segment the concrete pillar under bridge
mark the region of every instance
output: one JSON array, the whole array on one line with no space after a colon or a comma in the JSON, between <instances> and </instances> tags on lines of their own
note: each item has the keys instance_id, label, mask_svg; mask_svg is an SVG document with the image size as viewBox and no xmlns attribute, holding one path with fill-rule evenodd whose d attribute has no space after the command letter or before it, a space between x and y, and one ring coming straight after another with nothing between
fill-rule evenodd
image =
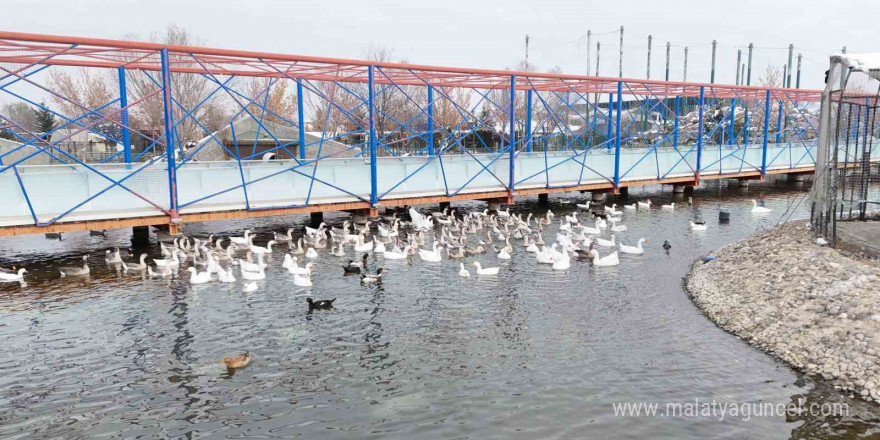
<instances>
[{"instance_id":1,"label":"concrete pillar under bridge","mask_svg":"<svg viewBox=\"0 0 880 440\"><path fill-rule=\"evenodd\" d=\"M366 224L369 219L372 218L379 217L378 208L370 208L366 209L360 209L347 211L352 214L352 223L360 225Z\"/></svg>"},{"instance_id":2,"label":"concrete pillar under bridge","mask_svg":"<svg viewBox=\"0 0 880 440\"><path fill-rule=\"evenodd\" d=\"M312 227L316 227L320 225L324 220L324 216L322 211L318 211L320 212L314 212L310 213L310 224Z\"/></svg>"},{"instance_id":3,"label":"concrete pillar under bridge","mask_svg":"<svg viewBox=\"0 0 880 440\"><path fill-rule=\"evenodd\" d=\"M802 183L806 181L808 176L804 173L790 173L786 175L789 182L793 182Z\"/></svg>"},{"instance_id":4,"label":"concrete pillar under bridge","mask_svg":"<svg viewBox=\"0 0 880 440\"><path fill-rule=\"evenodd\" d=\"M131 242L133 247L138 247L147 246L149 242L150 233L149 226L133 226L132 229L132 235Z\"/></svg>"},{"instance_id":5,"label":"concrete pillar under bridge","mask_svg":"<svg viewBox=\"0 0 880 440\"><path fill-rule=\"evenodd\" d=\"M686 192L691 192L695 189L695 185L691 183L681 183L679 184L673 184L673 193L676 194L682 194Z\"/></svg>"},{"instance_id":6,"label":"concrete pillar under bridge","mask_svg":"<svg viewBox=\"0 0 880 440\"><path fill-rule=\"evenodd\" d=\"M606 200L607 192L605 191L592 191L591 194L591 200L594 201L599 202L603 202Z\"/></svg>"},{"instance_id":7,"label":"concrete pillar under bridge","mask_svg":"<svg viewBox=\"0 0 880 440\"><path fill-rule=\"evenodd\" d=\"M547 205L549 202L549 193L543 193L538 195L538 201L540 205Z\"/></svg>"},{"instance_id":8,"label":"concrete pillar under bridge","mask_svg":"<svg viewBox=\"0 0 880 440\"><path fill-rule=\"evenodd\" d=\"M741 178L737 179L737 185L741 188L748 188L750 184L751 179L745 178Z\"/></svg>"},{"instance_id":9,"label":"concrete pillar under bridge","mask_svg":"<svg viewBox=\"0 0 880 440\"><path fill-rule=\"evenodd\" d=\"M506 197L502 197L483 199L481 200L488 203L488 209L491 211L496 211L500 210L502 205L510 205L514 204L514 199L511 195Z\"/></svg>"}]
</instances>

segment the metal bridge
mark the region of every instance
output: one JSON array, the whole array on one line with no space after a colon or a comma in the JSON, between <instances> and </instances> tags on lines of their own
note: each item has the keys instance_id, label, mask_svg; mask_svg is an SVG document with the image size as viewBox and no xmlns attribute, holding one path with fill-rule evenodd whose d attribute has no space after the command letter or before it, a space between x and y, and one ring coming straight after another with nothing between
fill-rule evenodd
<instances>
[{"instance_id":1,"label":"metal bridge","mask_svg":"<svg viewBox=\"0 0 880 440\"><path fill-rule=\"evenodd\" d=\"M0 230L1 235L168 224L172 230L184 222L342 210L369 210L389 206L475 199L512 201L514 196L562 191L619 191L631 186L661 183L696 185L703 179L762 178L768 174L813 172L820 91L427 66L72 37L0 32L0 97L55 115L56 124L41 133L0 109ZM113 95L102 101L86 96L73 96L58 78L80 78L85 73L112 85ZM73 139L83 139L81 150L70 146ZM224 110L219 121L207 108ZM242 134L243 121L250 123L250 134Z\"/></svg>"}]
</instances>

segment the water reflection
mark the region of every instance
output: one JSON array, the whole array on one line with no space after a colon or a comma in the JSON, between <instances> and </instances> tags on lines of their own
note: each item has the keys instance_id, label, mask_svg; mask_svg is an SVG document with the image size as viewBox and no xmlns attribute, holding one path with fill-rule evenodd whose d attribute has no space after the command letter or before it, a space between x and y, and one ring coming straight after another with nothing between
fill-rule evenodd
<instances>
[{"instance_id":1,"label":"water reflection","mask_svg":"<svg viewBox=\"0 0 880 440\"><path fill-rule=\"evenodd\" d=\"M0 359L0 437L119 437L404 438L538 438L578 436L648 438L764 437L833 438L876 435L879 424L873 404L861 404L793 372L712 325L681 291L681 278L694 258L774 223L787 211L804 218L803 187L754 182L744 189L716 181L682 196L658 188L633 189L628 197L608 201L622 206L648 197L657 205L676 201L675 212L624 212L622 240L630 244L643 236L650 239L644 256L622 256L619 268L598 268L573 260L571 270L559 272L540 265L516 243L512 260L498 261L493 254L465 258L502 266L502 276L459 278L457 262L388 261L371 255L371 271L383 264L389 271L380 285L362 285L356 277L344 277L338 265L359 255L336 258L322 251L311 289L297 288L275 254L257 291L243 294L240 283L190 286L186 273L158 279L103 263L104 249L129 246L128 231L110 231L105 238L68 234L63 241L46 241L42 236L0 240L0 266L24 265L30 272L26 286L0 284L0 346L11 355ZM802 396L810 402L845 401L857 409L849 417L773 417L741 421L614 417L611 403L635 401L689 401L696 398L787 403ZM258 244L294 224L299 232L306 219L295 217L187 225L188 235L239 235L251 228ZM584 196L566 193L544 207L527 198L513 210L571 212ZM92 275L86 279L60 279L57 269L75 261L86 250L92 256ZM220 358L250 350L255 361L233 372L219 366ZM758 217L747 212L752 198L764 199L775 215ZM309 312L305 299L339 298L332 309ZM687 221L701 217L710 227L704 234L688 231ZM132 250L161 259L157 245ZM719 209L730 209L730 223L718 223ZM327 215L328 224L339 226L346 215ZM552 243L559 222L543 234ZM673 248L661 249L668 238ZM477 203L456 205L483 208Z\"/></svg>"}]
</instances>

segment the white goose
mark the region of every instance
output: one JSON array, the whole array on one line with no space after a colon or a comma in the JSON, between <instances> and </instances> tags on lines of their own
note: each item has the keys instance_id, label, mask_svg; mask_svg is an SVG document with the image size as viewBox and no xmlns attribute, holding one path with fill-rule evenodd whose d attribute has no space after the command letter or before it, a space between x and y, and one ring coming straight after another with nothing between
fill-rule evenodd
<instances>
[{"instance_id":1,"label":"white goose","mask_svg":"<svg viewBox=\"0 0 880 440\"><path fill-rule=\"evenodd\" d=\"M294 280L293 278L294 285L301 287L313 287L313 284L311 280L311 275L310 271L306 273L294 275Z\"/></svg>"},{"instance_id":2,"label":"white goose","mask_svg":"<svg viewBox=\"0 0 880 440\"><path fill-rule=\"evenodd\" d=\"M442 260L441 250L439 247L439 243L435 241L432 246L433 246L433 250L429 251L430 250L419 249L418 252L420 257L423 261L430 262L438 262Z\"/></svg>"},{"instance_id":3,"label":"white goose","mask_svg":"<svg viewBox=\"0 0 880 440\"><path fill-rule=\"evenodd\" d=\"M617 220L613 219L608 219L611 224L610 231L615 232L624 232L628 229L626 225L618 224L617 225Z\"/></svg>"},{"instance_id":4,"label":"white goose","mask_svg":"<svg viewBox=\"0 0 880 440\"><path fill-rule=\"evenodd\" d=\"M758 206L757 201L753 199L752 202L753 206L751 210L752 213L768 213L772 211L772 209L761 206Z\"/></svg>"},{"instance_id":5,"label":"white goose","mask_svg":"<svg viewBox=\"0 0 880 440\"><path fill-rule=\"evenodd\" d=\"M581 225L580 227L582 232L582 234L594 235L598 235L602 233L601 229L596 227L589 227Z\"/></svg>"},{"instance_id":6,"label":"white goose","mask_svg":"<svg viewBox=\"0 0 880 440\"><path fill-rule=\"evenodd\" d=\"M187 270L191 273L190 282L192 284L203 284L207 283L211 281L211 273L207 271L200 273L198 273L195 267L189 267Z\"/></svg>"},{"instance_id":7,"label":"white goose","mask_svg":"<svg viewBox=\"0 0 880 440\"><path fill-rule=\"evenodd\" d=\"M256 282L252 280L252 282L244 284L242 288L242 291L246 293L252 292L257 290L258 286Z\"/></svg>"},{"instance_id":8,"label":"white goose","mask_svg":"<svg viewBox=\"0 0 880 440\"><path fill-rule=\"evenodd\" d=\"M225 283L231 283L236 281L236 280L231 270L227 271L218 265L218 272L217 270L219 281Z\"/></svg>"},{"instance_id":9,"label":"white goose","mask_svg":"<svg viewBox=\"0 0 880 440\"><path fill-rule=\"evenodd\" d=\"M382 242L378 241L378 240L374 235L373 240L374 247L373 245L373 251L377 253L384 253L386 249L385 248L385 244Z\"/></svg>"},{"instance_id":10,"label":"white goose","mask_svg":"<svg viewBox=\"0 0 880 440\"><path fill-rule=\"evenodd\" d=\"M673 202L674 203L661 205L661 209L664 210L670 210L670 211L675 209L675 203Z\"/></svg>"},{"instance_id":11,"label":"white goose","mask_svg":"<svg viewBox=\"0 0 880 440\"><path fill-rule=\"evenodd\" d=\"M300 255L305 253L304 249L303 248L303 238L301 238L297 241L297 245L295 248L291 246L292 254L296 255Z\"/></svg>"},{"instance_id":12,"label":"white goose","mask_svg":"<svg viewBox=\"0 0 880 440\"><path fill-rule=\"evenodd\" d=\"M501 248L500 252L497 254L497 258L498 258L502 260L509 260L511 259L511 255L509 252L507 247L506 246Z\"/></svg>"},{"instance_id":13,"label":"white goose","mask_svg":"<svg viewBox=\"0 0 880 440\"><path fill-rule=\"evenodd\" d=\"M466 278L470 277L470 272L466 269L465 268L463 263L460 263L460 267L459 274L460 276Z\"/></svg>"},{"instance_id":14,"label":"white goose","mask_svg":"<svg viewBox=\"0 0 880 440\"><path fill-rule=\"evenodd\" d=\"M395 246L391 251L385 250L383 253L383 257L388 260L394 260L407 259L409 246L405 246L403 250L401 250Z\"/></svg>"},{"instance_id":15,"label":"white goose","mask_svg":"<svg viewBox=\"0 0 880 440\"><path fill-rule=\"evenodd\" d=\"M594 249L590 252L593 257L593 266L618 266L619 262L618 252L616 251L604 257L601 257L597 250Z\"/></svg>"},{"instance_id":16,"label":"white goose","mask_svg":"<svg viewBox=\"0 0 880 440\"><path fill-rule=\"evenodd\" d=\"M162 268L159 272L155 272L152 267L153 266L147 266L147 274L151 277L165 277L171 275L172 271L168 268Z\"/></svg>"},{"instance_id":17,"label":"white goose","mask_svg":"<svg viewBox=\"0 0 880 440\"><path fill-rule=\"evenodd\" d=\"M175 268L179 267L180 263L177 252L171 252L171 259L154 259L154 264L159 268Z\"/></svg>"},{"instance_id":18,"label":"white goose","mask_svg":"<svg viewBox=\"0 0 880 440\"><path fill-rule=\"evenodd\" d=\"M708 229L708 225L705 222L701 221L697 223L693 221L689 221L690 229L693 231L705 231Z\"/></svg>"},{"instance_id":19,"label":"white goose","mask_svg":"<svg viewBox=\"0 0 880 440\"><path fill-rule=\"evenodd\" d=\"M16 271L8 271L6 270L0 271L0 281L4 282L19 281L23 281L23 274L28 272L25 268L21 268Z\"/></svg>"},{"instance_id":20,"label":"white goose","mask_svg":"<svg viewBox=\"0 0 880 440\"><path fill-rule=\"evenodd\" d=\"M615 235L611 235L611 239L610 240L606 240L601 238L596 237L596 242L599 246L608 247L615 247L616 245L616 239Z\"/></svg>"},{"instance_id":21,"label":"white goose","mask_svg":"<svg viewBox=\"0 0 880 440\"><path fill-rule=\"evenodd\" d=\"M83 263L83 267L63 267L59 269L60 273L62 277L69 276L87 276L91 273L87 262L89 256L85 255L82 257Z\"/></svg>"},{"instance_id":22,"label":"white goose","mask_svg":"<svg viewBox=\"0 0 880 440\"><path fill-rule=\"evenodd\" d=\"M621 243L619 247L620 252L628 254L644 254L643 243L649 240L642 238L638 241L636 246L625 245Z\"/></svg>"},{"instance_id":23,"label":"white goose","mask_svg":"<svg viewBox=\"0 0 880 440\"><path fill-rule=\"evenodd\" d=\"M318 253L317 252L313 247L309 247L305 254L305 257L310 259L314 259L318 257Z\"/></svg>"},{"instance_id":24,"label":"white goose","mask_svg":"<svg viewBox=\"0 0 880 440\"><path fill-rule=\"evenodd\" d=\"M476 267L476 273L479 275L498 275L500 268L498 267L493 267L483 268L480 263L480 262L476 261L471 264Z\"/></svg>"},{"instance_id":25,"label":"white goose","mask_svg":"<svg viewBox=\"0 0 880 440\"><path fill-rule=\"evenodd\" d=\"M263 269L267 265L263 261L263 255L258 253L258 258L257 263L253 263L248 261L243 260L239 260L239 265L242 270L246 271L257 272Z\"/></svg>"},{"instance_id":26,"label":"white goose","mask_svg":"<svg viewBox=\"0 0 880 440\"><path fill-rule=\"evenodd\" d=\"M121 253L117 247L112 254L109 249L105 251L106 256L104 261L108 264L117 264L122 263Z\"/></svg>"},{"instance_id":27,"label":"white goose","mask_svg":"<svg viewBox=\"0 0 880 440\"><path fill-rule=\"evenodd\" d=\"M292 266L288 268L288 272L294 275L302 275L311 272L311 268L315 266L313 263L308 263L303 267L299 267L296 262L293 262Z\"/></svg>"},{"instance_id":28,"label":"white goose","mask_svg":"<svg viewBox=\"0 0 880 440\"><path fill-rule=\"evenodd\" d=\"M629 205L624 205L624 209L629 210L635 210L637 209L637 205L638 204L634 203Z\"/></svg>"},{"instance_id":29,"label":"white goose","mask_svg":"<svg viewBox=\"0 0 880 440\"><path fill-rule=\"evenodd\" d=\"M645 201L638 201L637 203L639 208L650 208L652 203L649 198Z\"/></svg>"},{"instance_id":30,"label":"white goose","mask_svg":"<svg viewBox=\"0 0 880 440\"><path fill-rule=\"evenodd\" d=\"M359 234L357 237L357 242L354 247L355 252L368 252L373 250L373 241L368 242L364 243L364 236Z\"/></svg>"},{"instance_id":31,"label":"white goose","mask_svg":"<svg viewBox=\"0 0 880 440\"><path fill-rule=\"evenodd\" d=\"M148 266L145 262L148 254L142 253L139 259L139 264L130 266L123 262L122 263L123 269L126 271L139 271L146 270Z\"/></svg>"},{"instance_id":32,"label":"white goose","mask_svg":"<svg viewBox=\"0 0 880 440\"><path fill-rule=\"evenodd\" d=\"M570 256L565 248L563 248L562 254L556 258L552 265L552 270L566 270L570 268Z\"/></svg>"},{"instance_id":33,"label":"white goose","mask_svg":"<svg viewBox=\"0 0 880 440\"><path fill-rule=\"evenodd\" d=\"M241 275L243 280L247 280L252 281L257 280L261 280L265 279L265 272L262 266L258 266L259 271L249 271L242 267L241 268Z\"/></svg>"},{"instance_id":34,"label":"white goose","mask_svg":"<svg viewBox=\"0 0 880 440\"><path fill-rule=\"evenodd\" d=\"M250 237L249 246L249 250L253 253L258 255L263 254L272 254L272 247L276 242L273 240L268 241L267 246L265 247L253 245L253 237Z\"/></svg>"},{"instance_id":35,"label":"white goose","mask_svg":"<svg viewBox=\"0 0 880 440\"><path fill-rule=\"evenodd\" d=\"M232 244L233 243L239 245L248 245L249 241L249 235L251 231L247 229L244 233L244 236L240 237L228 237Z\"/></svg>"}]
</instances>

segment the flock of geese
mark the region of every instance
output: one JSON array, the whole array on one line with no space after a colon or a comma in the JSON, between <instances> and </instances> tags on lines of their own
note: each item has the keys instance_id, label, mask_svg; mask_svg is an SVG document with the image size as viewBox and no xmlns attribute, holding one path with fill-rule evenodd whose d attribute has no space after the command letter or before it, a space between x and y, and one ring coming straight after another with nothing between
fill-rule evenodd
<instances>
[{"instance_id":1,"label":"flock of geese","mask_svg":"<svg viewBox=\"0 0 880 440\"><path fill-rule=\"evenodd\" d=\"M619 254L643 255L645 237L629 245L618 241L617 235L628 230L621 220L625 211L651 211L652 201L644 200L618 208L616 204L610 206L577 204L580 209L558 219L558 228L551 245L545 243L545 229L556 222L554 213L548 210L543 216L512 214L509 209L491 212L487 210L464 213L448 209L422 214L413 208L409 209L410 222L399 218L397 212L359 226L346 220L340 229L321 223L317 228L305 227L302 236L295 240L293 227L284 234L275 233L265 246L257 246L249 229L242 236L197 238L193 237L176 237L170 245L159 243L163 258L154 258L149 265L146 254L140 254L136 262L124 261L124 257L133 257L130 251L106 250L104 260L109 265L116 265L126 272L142 272L152 277L166 277L178 272L184 263L191 262L187 269L190 284L204 284L212 282L235 283L237 273L244 282L242 289L246 292L258 290L257 281L266 278L266 256L280 252L278 247L284 247L282 268L291 273L294 286L312 287L312 271L317 269L316 259L322 250L343 259L348 256L347 247L363 258L358 262L351 260L342 265L344 275L357 275L364 284L381 282L386 269L380 266L373 274L367 272L370 253L387 261L417 258L428 263L459 259L459 276L470 277L471 273L460 259L491 253L501 260L510 260L513 254L523 250L534 257L536 263L549 265L554 271L570 269L572 259L587 261L598 267L617 266L620 262ZM61 277L81 277L89 275L88 255L83 255L82 266L58 268ZM0 269L0 281L23 281L27 270L23 268ZM497 276L502 268L473 261L471 265L477 276ZM691 220L688 227L694 231L707 231L706 222ZM332 300L309 302L310 309L332 307ZM772 211L753 200L752 213L766 213ZM663 211L674 211L675 203L660 206ZM430 245L426 247L428 233L434 237ZM602 256L601 248L609 248L610 252ZM662 247L668 250L671 246L667 240ZM592 215L589 220L578 216Z\"/></svg>"}]
</instances>

